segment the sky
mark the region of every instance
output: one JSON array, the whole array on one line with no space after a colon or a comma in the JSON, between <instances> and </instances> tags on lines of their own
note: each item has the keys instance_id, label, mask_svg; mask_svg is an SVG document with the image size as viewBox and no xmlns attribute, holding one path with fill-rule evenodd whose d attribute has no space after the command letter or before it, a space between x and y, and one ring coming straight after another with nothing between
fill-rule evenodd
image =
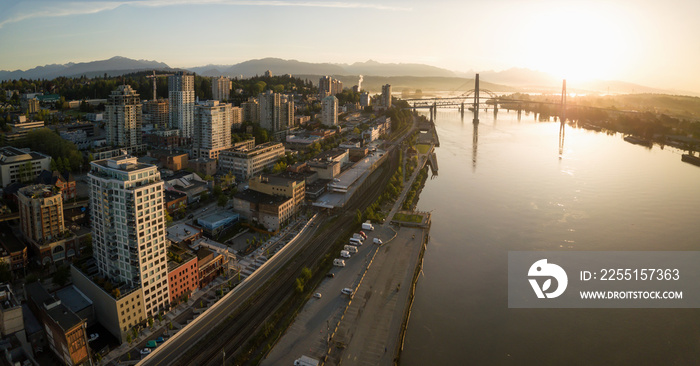
<instances>
[{"instance_id":1,"label":"sky","mask_svg":"<svg viewBox=\"0 0 700 366\"><path fill-rule=\"evenodd\" d=\"M461 72L509 69L515 67L544 71L572 82L591 79L626 81L659 88L700 92L700 0L527 0L469 0L455 1L343 0L333 1L311 0L127 0L93 1L0 0L0 70L27 69L48 64L99 60L119 56L164 62L172 67L190 67L211 64L233 64L251 59L274 57L311 62L351 63L365 61L423 63Z\"/></svg>"}]
</instances>

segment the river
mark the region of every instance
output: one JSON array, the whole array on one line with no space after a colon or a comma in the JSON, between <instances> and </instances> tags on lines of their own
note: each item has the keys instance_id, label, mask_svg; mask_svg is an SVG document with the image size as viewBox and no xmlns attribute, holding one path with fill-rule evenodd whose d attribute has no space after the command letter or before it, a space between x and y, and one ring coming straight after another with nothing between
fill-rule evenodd
<instances>
[{"instance_id":1,"label":"river","mask_svg":"<svg viewBox=\"0 0 700 366\"><path fill-rule=\"evenodd\" d=\"M558 122L537 122L532 114L518 118L516 113L501 110L495 120L492 112L482 113L478 131L473 128L471 113L466 113L463 122L456 110L439 110L435 123L442 145L436 149L440 169L437 177L428 180L419 200L418 209L433 212L430 238L407 332L401 365L645 365L700 364L700 309L509 309L507 295L507 253L514 250L607 251L700 250L700 168L681 161L681 151L655 146L651 149L625 142L619 134L612 135L566 126L560 155L560 126Z\"/></svg>"}]
</instances>

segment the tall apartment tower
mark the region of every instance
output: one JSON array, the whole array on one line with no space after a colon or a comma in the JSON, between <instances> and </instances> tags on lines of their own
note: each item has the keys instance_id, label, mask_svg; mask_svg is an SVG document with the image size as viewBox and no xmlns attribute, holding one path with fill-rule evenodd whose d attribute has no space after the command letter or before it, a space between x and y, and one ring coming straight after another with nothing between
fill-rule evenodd
<instances>
[{"instance_id":1,"label":"tall apartment tower","mask_svg":"<svg viewBox=\"0 0 700 366\"><path fill-rule=\"evenodd\" d=\"M268 90L264 93L259 94L258 99L259 104L258 104L260 123L261 127L265 128L274 133L275 132L287 129L289 126L293 125L294 115L294 102L286 96Z\"/></svg>"},{"instance_id":2,"label":"tall apartment tower","mask_svg":"<svg viewBox=\"0 0 700 366\"><path fill-rule=\"evenodd\" d=\"M386 108L390 108L392 104L391 89L391 85L387 84L382 86L382 100L383 104Z\"/></svg>"},{"instance_id":3,"label":"tall apartment tower","mask_svg":"<svg viewBox=\"0 0 700 366\"><path fill-rule=\"evenodd\" d=\"M325 76L320 78L319 83L319 98L322 99L330 95L335 95L342 92L343 88L342 82L329 76Z\"/></svg>"},{"instance_id":4,"label":"tall apartment tower","mask_svg":"<svg viewBox=\"0 0 700 366\"><path fill-rule=\"evenodd\" d=\"M218 78L212 78L212 93L213 99L219 101L228 100L230 96L230 92L232 84L231 80L225 77L221 76Z\"/></svg>"},{"instance_id":5,"label":"tall apartment tower","mask_svg":"<svg viewBox=\"0 0 700 366\"><path fill-rule=\"evenodd\" d=\"M322 124L328 126L336 126L338 123L338 100L335 96L331 95L326 97L322 100Z\"/></svg>"},{"instance_id":6,"label":"tall apartment tower","mask_svg":"<svg viewBox=\"0 0 700 366\"><path fill-rule=\"evenodd\" d=\"M63 201L61 193L52 186L40 184L20 188L17 194L19 210L21 231L28 240L36 242L50 242L55 240L61 234L65 231L63 211Z\"/></svg>"},{"instance_id":7,"label":"tall apartment tower","mask_svg":"<svg viewBox=\"0 0 700 366\"><path fill-rule=\"evenodd\" d=\"M144 104L143 125L151 124L154 129L163 130L168 128L169 124L168 122L169 116L168 109L169 111L169 103L167 99L159 99L145 102Z\"/></svg>"},{"instance_id":8,"label":"tall apartment tower","mask_svg":"<svg viewBox=\"0 0 700 366\"><path fill-rule=\"evenodd\" d=\"M163 189L164 183L156 166L148 164L138 163L137 158L126 155L91 162L91 169L88 175L90 179L90 201L92 216L93 254L100 275L115 284L128 288L142 288L144 299L144 311L147 317L155 314L162 309L167 309L169 302L166 249L166 226Z\"/></svg>"},{"instance_id":9,"label":"tall apartment tower","mask_svg":"<svg viewBox=\"0 0 700 366\"><path fill-rule=\"evenodd\" d=\"M371 100L368 92L362 92L360 95L360 106L363 107L369 106L371 104Z\"/></svg>"},{"instance_id":10,"label":"tall apartment tower","mask_svg":"<svg viewBox=\"0 0 700 366\"><path fill-rule=\"evenodd\" d=\"M282 95L280 99L281 106L280 109L280 129L287 129L294 126L294 120L295 116L294 111L294 102L291 97L286 95Z\"/></svg>"},{"instance_id":11,"label":"tall apartment tower","mask_svg":"<svg viewBox=\"0 0 700 366\"><path fill-rule=\"evenodd\" d=\"M180 137L191 138L193 134L194 106L195 102L194 83L194 75L187 75L183 72L178 72L177 74L170 76L168 80L169 100L169 126L173 129L180 129Z\"/></svg>"},{"instance_id":12,"label":"tall apartment tower","mask_svg":"<svg viewBox=\"0 0 700 366\"><path fill-rule=\"evenodd\" d=\"M250 97L247 102L240 103L243 110L243 122L248 122L256 124L260 123L260 116L259 103L257 99Z\"/></svg>"},{"instance_id":13,"label":"tall apartment tower","mask_svg":"<svg viewBox=\"0 0 700 366\"><path fill-rule=\"evenodd\" d=\"M106 131L107 143L113 146L122 147L135 147L142 144L142 105L138 94L128 85L122 85L112 92L105 107L106 119Z\"/></svg>"},{"instance_id":14,"label":"tall apartment tower","mask_svg":"<svg viewBox=\"0 0 700 366\"><path fill-rule=\"evenodd\" d=\"M193 157L196 158L204 157L212 159L218 159L219 151L230 148L231 146L231 128L233 120L232 104L224 103L214 100L210 100L203 104L196 105L195 110L195 122L193 140Z\"/></svg>"}]
</instances>

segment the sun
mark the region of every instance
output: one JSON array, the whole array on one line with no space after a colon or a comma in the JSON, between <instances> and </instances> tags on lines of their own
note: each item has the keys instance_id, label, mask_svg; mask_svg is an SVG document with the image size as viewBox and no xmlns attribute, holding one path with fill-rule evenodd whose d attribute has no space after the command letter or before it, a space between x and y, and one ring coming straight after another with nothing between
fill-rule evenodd
<instances>
[{"instance_id":1,"label":"sun","mask_svg":"<svg viewBox=\"0 0 700 366\"><path fill-rule=\"evenodd\" d=\"M622 70L625 50L630 38L624 19L605 11L574 7L568 8L565 4L551 8L537 16L525 33L530 40L531 46L525 56L528 61L528 67L544 71L573 83L596 79L612 79Z\"/></svg>"}]
</instances>

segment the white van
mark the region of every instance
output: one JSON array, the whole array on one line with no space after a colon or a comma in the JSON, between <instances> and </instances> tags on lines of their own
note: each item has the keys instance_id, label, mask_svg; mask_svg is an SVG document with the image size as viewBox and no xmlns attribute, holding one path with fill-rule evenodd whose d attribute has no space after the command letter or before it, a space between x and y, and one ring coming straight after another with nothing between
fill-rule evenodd
<instances>
[{"instance_id":1,"label":"white van","mask_svg":"<svg viewBox=\"0 0 700 366\"><path fill-rule=\"evenodd\" d=\"M343 250L340 252L340 256L344 258L350 258L351 256L349 251Z\"/></svg>"},{"instance_id":2,"label":"white van","mask_svg":"<svg viewBox=\"0 0 700 366\"><path fill-rule=\"evenodd\" d=\"M343 259L337 258L338 259L334 259L333 264L335 266L344 267L345 265L345 261Z\"/></svg>"},{"instance_id":3,"label":"white van","mask_svg":"<svg viewBox=\"0 0 700 366\"><path fill-rule=\"evenodd\" d=\"M360 246L362 245L362 241L356 238L351 238L349 242L351 245Z\"/></svg>"},{"instance_id":4,"label":"white van","mask_svg":"<svg viewBox=\"0 0 700 366\"><path fill-rule=\"evenodd\" d=\"M374 238L373 240L375 244L381 244L383 243L381 239L377 238Z\"/></svg>"},{"instance_id":5,"label":"white van","mask_svg":"<svg viewBox=\"0 0 700 366\"><path fill-rule=\"evenodd\" d=\"M358 251L357 247L350 245L345 245L343 249L351 253L357 253Z\"/></svg>"}]
</instances>

